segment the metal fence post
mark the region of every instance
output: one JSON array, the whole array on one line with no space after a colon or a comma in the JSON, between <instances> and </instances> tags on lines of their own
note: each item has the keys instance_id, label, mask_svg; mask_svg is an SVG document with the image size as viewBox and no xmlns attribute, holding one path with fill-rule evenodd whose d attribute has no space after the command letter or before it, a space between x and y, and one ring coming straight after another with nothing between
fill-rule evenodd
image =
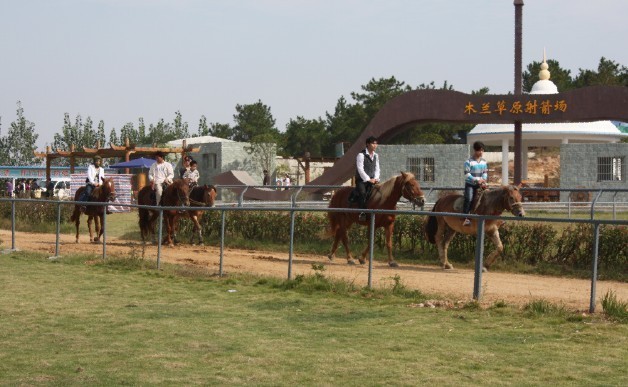
<instances>
[{"instance_id":1,"label":"metal fence post","mask_svg":"<svg viewBox=\"0 0 628 387\"><path fill-rule=\"evenodd\" d=\"M161 255L162 235L162 227L163 215L163 211L160 207L159 211L159 215L158 236L158 240L157 261L157 270L160 270L160 259Z\"/></svg>"},{"instance_id":2,"label":"metal fence post","mask_svg":"<svg viewBox=\"0 0 628 387\"><path fill-rule=\"evenodd\" d=\"M596 289L597 275L598 263L599 241L599 229L600 223L594 223L593 248L593 254L591 286L590 304L589 313L595 313L596 295Z\"/></svg>"},{"instance_id":3,"label":"metal fence post","mask_svg":"<svg viewBox=\"0 0 628 387\"><path fill-rule=\"evenodd\" d=\"M61 206L60 201L57 205L57 215L56 232L56 236L55 253L54 257L50 257L49 259L54 259L59 258L60 235L60 230L61 210Z\"/></svg>"},{"instance_id":4,"label":"metal fence post","mask_svg":"<svg viewBox=\"0 0 628 387\"><path fill-rule=\"evenodd\" d=\"M288 280L292 280L292 272L293 256L294 238L295 210L291 210L290 213L290 233L289 254L288 275Z\"/></svg>"},{"instance_id":5,"label":"metal fence post","mask_svg":"<svg viewBox=\"0 0 628 387\"><path fill-rule=\"evenodd\" d=\"M222 277L223 275L223 266L224 250L225 228L225 211L224 208L221 212L221 224L220 245L220 251L219 272L219 276Z\"/></svg>"},{"instance_id":6,"label":"metal fence post","mask_svg":"<svg viewBox=\"0 0 628 387\"><path fill-rule=\"evenodd\" d=\"M373 267L374 245L375 221L375 215L372 211L369 216L370 216L369 242L369 258L368 281L368 288L372 290L372 271Z\"/></svg>"},{"instance_id":7,"label":"metal fence post","mask_svg":"<svg viewBox=\"0 0 628 387\"><path fill-rule=\"evenodd\" d=\"M484 243L484 238L485 234L484 231L485 219L481 218L477 220L477 234L475 256L475 271L474 282L473 299L480 301L481 296L482 275L483 265Z\"/></svg>"},{"instance_id":8,"label":"metal fence post","mask_svg":"<svg viewBox=\"0 0 628 387\"><path fill-rule=\"evenodd\" d=\"M12 251L16 251L15 232L15 200L13 199L11 203L12 205L11 209L12 211L12 223L11 221L12 229L12 245L11 249Z\"/></svg>"},{"instance_id":9,"label":"metal fence post","mask_svg":"<svg viewBox=\"0 0 628 387\"><path fill-rule=\"evenodd\" d=\"M106 260L106 225L107 209L107 205L103 206L103 210L102 225L101 226L103 234L102 235L103 241L102 239L103 247L103 260Z\"/></svg>"}]
</instances>

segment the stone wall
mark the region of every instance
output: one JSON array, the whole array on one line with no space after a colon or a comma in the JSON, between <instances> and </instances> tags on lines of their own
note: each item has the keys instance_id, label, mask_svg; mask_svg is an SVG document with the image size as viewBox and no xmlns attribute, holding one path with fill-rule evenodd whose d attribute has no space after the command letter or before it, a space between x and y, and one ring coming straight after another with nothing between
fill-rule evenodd
<instances>
[{"instance_id":1,"label":"stone wall","mask_svg":"<svg viewBox=\"0 0 628 387\"><path fill-rule=\"evenodd\" d=\"M376 151L380 156L381 181L384 181L398 174L402 171L408 172L408 158L423 159L428 158L432 158L434 163L433 175L434 179L425 179L425 176L418 176L419 182L422 188L439 187L459 187L461 190L464 186L464 173L463 168L465 160L469 158L470 150L470 146L466 144L447 145L437 144L423 144L419 145L379 145ZM433 200L436 198L432 197L427 200Z\"/></svg>"},{"instance_id":2,"label":"stone wall","mask_svg":"<svg viewBox=\"0 0 628 387\"><path fill-rule=\"evenodd\" d=\"M560 153L561 160L560 167L560 188L594 188L598 189L603 188L611 189L615 188L628 189L628 174L626 169L628 160L628 143L590 144L574 144L561 144ZM621 175L619 180L614 180L598 181L598 157L611 158L619 158L622 160L621 169ZM617 193L615 200L618 202L624 202L628 201L628 192ZM613 193L605 193L597 200L608 202L613 200ZM567 201L569 197L569 192L561 192L561 201ZM591 198L595 198L596 193L591 191Z\"/></svg>"}]
</instances>

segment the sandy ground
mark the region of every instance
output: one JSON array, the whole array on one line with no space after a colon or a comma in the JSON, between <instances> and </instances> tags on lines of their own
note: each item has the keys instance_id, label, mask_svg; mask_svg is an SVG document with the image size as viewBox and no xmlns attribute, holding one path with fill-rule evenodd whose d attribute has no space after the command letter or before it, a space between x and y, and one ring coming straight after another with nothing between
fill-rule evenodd
<instances>
[{"instance_id":1,"label":"sandy ground","mask_svg":"<svg viewBox=\"0 0 628 387\"><path fill-rule=\"evenodd\" d=\"M510 304L523 305L535 299L543 299L564 305L570 309L587 311L589 307L591 280L570 279L540 276L492 272L482 274L482 304L489 305L498 300L503 300ZM385 262L376 261L373 266L372 282L374 287L390 287L394 282L392 278L398 275L405 286L429 294L443 296L452 301L466 301L472 298L474 278L474 271L465 269L443 270L436 265L430 266L404 264L397 268L389 268ZM287 245L285 251L272 252L232 249L225 249L223 256L223 273L245 272L287 278L288 272L289 254ZM312 264L325 264L325 275L346 279L360 285L368 284L368 265L347 265L345 259L339 257L331 263L326 257L317 255L295 254L293 258L292 276L313 273ZM172 263L205 267L212 272L219 273L220 247L181 245L173 248L162 246L161 261ZM20 250L44 252L55 256L55 235L16 232L16 248ZM90 253L102 255L103 244L88 243L86 235L81 235L82 244L74 244L74 235L61 235L59 256L72 253ZM142 243L108 237L106 249L107 256L127 256L133 252L142 256ZM601 311L600 298L612 289L620 300L628 300L628 284L612 281L597 281L597 311ZM157 246L149 245L144 252L144 259L157 261ZM11 248L11 230L0 230L0 237L5 248Z\"/></svg>"}]
</instances>

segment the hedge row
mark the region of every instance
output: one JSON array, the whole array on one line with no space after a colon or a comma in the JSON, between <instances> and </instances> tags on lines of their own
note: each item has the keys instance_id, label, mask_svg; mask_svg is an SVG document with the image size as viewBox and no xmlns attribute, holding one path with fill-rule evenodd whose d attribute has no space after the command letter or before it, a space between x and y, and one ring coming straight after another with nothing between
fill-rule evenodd
<instances>
[{"instance_id":1,"label":"hedge row","mask_svg":"<svg viewBox=\"0 0 628 387\"><path fill-rule=\"evenodd\" d=\"M543 263L559 264L579 269L589 269L591 265L593 242L593 227L588 224L578 224L570 225L560 231L551 224L545 223L515 222L508 222L500 228L500 234L504 247L503 262L516 262L534 266ZM276 243L285 243L289 242L290 214L285 212L251 211L238 211L226 213L225 232L227 237L241 237L246 239ZM424 232L425 216L399 215L396 220L393 238L394 250L408 252L415 256L437 259L437 249L425 239ZM628 275L628 228L621 226L600 226L599 265L600 270L616 270ZM328 222L325 214L317 213L296 212L295 217L295 243L312 242L331 245L332 240L328 230ZM462 262L467 263L473 261L475 252L475 236L456 234L449 247L449 259L453 262ZM212 211L204 216L201 222L206 236L219 233L221 224L220 212ZM349 230L349 238L353 249L367 242L367 228L354 226ZM382 249L385 245L384 232L380 228L376 234L375 244ZM181 233L185 234L191 232L191 222L186 222L181 225ZM492 248L491 243L487 237L487 249Z\"/></svg>"}]
</instances>

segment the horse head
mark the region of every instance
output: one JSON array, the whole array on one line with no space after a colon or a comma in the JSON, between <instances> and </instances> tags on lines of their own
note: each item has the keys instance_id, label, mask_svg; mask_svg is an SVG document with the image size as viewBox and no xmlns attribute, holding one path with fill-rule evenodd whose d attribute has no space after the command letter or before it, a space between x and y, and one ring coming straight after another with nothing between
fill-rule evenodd
<instances>
[{"instance_id":1,"label":"horse head","mask_svg":"<svg viewBox=\"0 0 628 387\"><path fill-rule=\"evenodd\" d=\"M115 200L116 194L115 189L115 185L113 179L114 178L107 178L102 180L101 190L100 201L107 202L112 202Z\"/></svg>"},{"instance_id":2,"label":"horse head","mask_svg":"<svg viewBox=\"0 0 628 387\"><path fill-rule=\"evenodd\" d=\"M215 198L217 194L216 189L213 185L207 186L209 185L205 185L201 188L203 189L203 193L202 200L205 205L209 207L213 207L214 206Z\"/></svg>"},{"instance_id":3,"label":"horse head","mask_svg":"<svg viewBox=\"0 0 628 387\"><path fill-rule=\"evenodd\" d=\"M418 182L415 177L412 173L404 173L402 170L401 174L402 180L402 196L414 204L420 207L423 207L425 203L425 197L423 191L422 191Z\"/></svg>"},{"instance_id":4,"label":"horse head","mask_svg":"<svg viewBox=\"0 0 628 387\"><path fill-rule=\"evenodd\" d=\"M515 216L521 217L525 216L525 212L522 206L522 197L518 187L511 185L503 188L503 198L504 202L503 204L504 208L508 210Z\"/></svg>"},{"instance_id":5,"label":"horse head","mask_svg":"<svg viewBox=\"0 0 628 387\"><path fill-rule=\"evenodd\" d=\"M173 184L174 189L176 193L177 198L180 204L182 204L186 206L190 206L189 197L189 179L179 179L181 180L176 180Z\"/></svg>"}]
</instances>

